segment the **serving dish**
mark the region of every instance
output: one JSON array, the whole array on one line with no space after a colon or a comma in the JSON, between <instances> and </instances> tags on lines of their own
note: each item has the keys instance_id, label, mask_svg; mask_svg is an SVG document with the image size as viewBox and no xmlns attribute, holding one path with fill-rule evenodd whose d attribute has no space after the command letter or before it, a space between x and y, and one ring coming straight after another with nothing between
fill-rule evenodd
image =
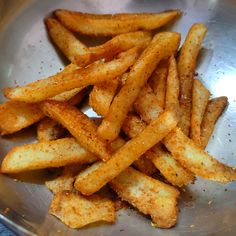
<instances>
[{"instance_id":1,"label":"serving dish","mask_svg":"<svg viewBox=\"0 0 236 236\"><path fill-rule=\"evenodd\" d=\"M185 0L180 1L160 0L125 0L121 1L109 0L73 0L63 1L57 0L47 1L25 0L16 1L12 0L8 1L2 0L0 4L0 87L22 85L40 78L53 74L69 62L57 51L48 38L43 19L56 9L63 8L85 12L102 13L131 12L157 12L168 9L179 8L184 12L181 19L165 28L180 32L183 40L190 26L196 22L204 22L209 29L200 54L197 71L200 78L212 93L212 97L226 95L229 99L229 105L219 121L207 149L210 153L221 161L232 166L236 166L236 154L234 145L236 138L236 94L234 90L236 83L236 48L234 44L236 40L236 31L234 25L236 18L236 2L232 0L221 1L213 0ZM45 188L44 182L49 176L43 171L35 171L23 175L13 176L13 179L0 174L0 219L5 224L20 235L105 235L166 235L170 236L183 235L236 235L235 221L236 217L236 182L225 185L199 179L194 184L187 187L181 196L179 207L181 211L176 227L166 230L162 230L151 227L149 220L132 209L121 209L117 214L118 219L116 225L102 224L97 224L78 230L72 230L66 227L54 217L46 213L52 196L50 192ZM14 135L10 135L0 139L0 160L14 146L35 141L34 129L28 128ZM82 109L90 116L97 115L86 107ZM90 46L92 42L89 37L82 37L83 41ZM5 100L1 94L1 102Z\"/></svg>"}]
</instances>

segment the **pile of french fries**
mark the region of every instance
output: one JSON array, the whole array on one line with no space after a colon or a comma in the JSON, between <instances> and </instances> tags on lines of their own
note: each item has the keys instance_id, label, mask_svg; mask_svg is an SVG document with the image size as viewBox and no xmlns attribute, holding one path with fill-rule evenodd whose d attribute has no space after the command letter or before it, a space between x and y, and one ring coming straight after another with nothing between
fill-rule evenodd
<instances>
[{"instance_id":1,"label":"pile of french fries","mask_svg":"<svg viewBox=\"0 0 236 236\"><path fill-rule=\"evenodd\" d=\"M221 163L212 157L204 150L213 131L215 124L227 105L227 97L209 99L211 94L201 81L195 78L196 61L207 29L205 25L199 23L192 25L180 50L180 34L175 32L160 32L154 35L152 31L168 23L181 14L177 10L155 13L101 15L89 14L64 10L57 10L54 18L48 18L45 22L52 42L61 50L71 63L60 72L47 78L19 87L4 89L4 95L10 100L0 105L0 131L2 135L11 134L36 123L38 142L13 148L5 157L1 166L1 172L8 174L32 170L64 167L59 177L46 182L46 186L54 193L49 212L57 217L69 227L78 228L97 221L115 222L115 206L113 200L100 194L99 190L106 185L112 188L119 198L127 202L144 214L150 216L154 226L162 228L169 228L175 225L177 220L177 201L180 194L179 189L193 182L196 175L209 180L225 183L236 179L236 170ZM89 93L89 104L102 118L99 127L91 119L81 112L77 106ZM87 47L73 33L73 32L92 36L113 36L110 40L99 46ZM160 179L152 175L157 172Z\"/></svg>"}]
</instances>

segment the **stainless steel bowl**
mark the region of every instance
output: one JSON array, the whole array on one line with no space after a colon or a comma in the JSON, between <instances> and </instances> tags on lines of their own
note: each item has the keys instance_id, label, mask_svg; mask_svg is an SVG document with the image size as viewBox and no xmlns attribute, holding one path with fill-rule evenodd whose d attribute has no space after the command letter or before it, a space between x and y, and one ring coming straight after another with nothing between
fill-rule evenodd
<instances>
[{"instance_id":1,"label":"stainless steel bowl","mask_svg":"<svg viewBox=\"0 0 236 236\"><path fill-rule=\"evenodd\" d=\"M236 42L236 0L180 0L176 1L166 0L124 0L120 1L112 0L53 0L49 1L23 0L0 0L0 87L21 85L54 73L64 66L64 60L51 43L48 38L44 24L43 19L55 9L64 8L86 12L103 13L128 12L157 12L172 8L179 8L184 12L183 17L168 28L180 32L183 40L190 26L196 22L204 22L209 28L200 57L197 70L201 78L214 96L226 95L229 99L229 105L226 111L220 119L207 149L211 154L223 162L233 166L236 165L236 151L235 147L236 135ZM48 208L52 194L44 187L43 182L47 177L43 171L36 171L29 174L18 176L22 181L16 181L8 176L0 175L0 220L21 235L81 235L85 236L112 235L125 235L129 236L146 235L152 236L163 235L173 236L182 235L236 235L236 182L225 185L198 179L195 184L187 187L183 192L179 206L180 210L177 227L166 230L162 230L151 227L150 220L141 215L134 210L122 210L118 212L117 223L113 225L98 224L79 230L70 230L55 218L47 214ZM12 147L36 140L34 132L30 128L18 133L0 139L0 158L2 159ZM86 110L89 115L93 115L90 110ZM0 98L4 102L2 94Z\"/></svg>"}]
</instances>

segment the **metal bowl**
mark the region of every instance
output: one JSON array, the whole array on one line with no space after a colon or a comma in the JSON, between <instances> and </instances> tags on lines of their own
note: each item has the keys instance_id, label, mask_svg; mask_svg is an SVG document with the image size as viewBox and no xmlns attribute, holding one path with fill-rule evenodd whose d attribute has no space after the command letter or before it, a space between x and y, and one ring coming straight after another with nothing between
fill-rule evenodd
<instances>
[{"instance_id":1,"label":"metal bowl","mask_svg":"<svg viewBox=\"0 0 236 236\"><path fill-rule=\"evenodd\" d=\"M229 99L229 106L218 122L207 149L211 154L221 161L232 166L236 165L236 152L235 148L236 134L236 48L235 44L236 40L236 0L181 0L177 1L165 0L124 0L120 1L112 0L69 0L65 1L59 0L44 1L26 0L0 0L0 44L1 48L0 59L0 87L21 85L52 74L56 72L65 65L65 59L57 51L48 38L43 19L55 9L64 8L86 12L103 13L130 12L157 12L172 8L180 8L184 13L181 19L167 28L180 32L183 40L190 26L196 22L204 22L209 29L201 51L197 70L201 78L214 96L226 95ZM44 181L47 177L43 171L37 171L18 176L23 181L16 181L8 176L0 175L0 220L20 235L81 235L85 236L112 235L147 235L151 236L164 235L173 236L182 235L236 235L236 182L225 185L199 179L193 185L189 185L182 193L179 206L180 211L176 227L166 230L156 229L151 226L151 221L134 210L122 210L118 212L116 225L97 224L78 230L72 230L66 227L54 217L47 214L48 208L52 195L44 186ZM13 146L35 141L35 135L33 129L29 128L15 134L0 138L0 158L1 160ZM92 115L91 111L87 109L88 115ZM83 39L89 42L89 38ZM4 102L2 94L0 98Z\"/></svg>"}]
</instances>

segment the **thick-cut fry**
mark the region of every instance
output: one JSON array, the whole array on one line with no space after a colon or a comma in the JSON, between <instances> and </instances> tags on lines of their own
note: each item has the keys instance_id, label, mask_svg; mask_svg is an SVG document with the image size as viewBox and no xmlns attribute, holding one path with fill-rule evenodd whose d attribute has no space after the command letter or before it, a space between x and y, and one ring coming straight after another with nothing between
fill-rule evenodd
<instances>
[{"instance_id":1,"label":"thick-cut fry","mask_svg":"<svg viewBox=\"0 0 236 236\"><path fill-rule=\"evenodd\" d=\"M115 37L103 44L95 47L90 47L88 53L83 55L79 54L76 57L76 64L82 67L92 63L93 62L100 59L104 59L107 61L111 60L112 58L121 52L129 49L136 46L146 46L151 40L151 33L142 31L137 31L139 32L134 32L130 33L122 34Z\"/></svg>"},{"instance_id":2,"label":"thick-cut fry","mask_svg":"<svg viewBox=\"0 0 236 236\"><path fill-rule=\"evenodd\" d=\"M49 34L52 40L65 55L71 62L75 62L75 56L78 55L83 55L89 53L89 51L87 47L81 42L67 29L58 21L57 20L52 18L49 18L45 21L47 26Z\"/></svg>"},{"instance_id":3,"label":"thick-cut fry","mask_svg":"<svg viewBox=\"0 0 236 236\"><path fill-rule=\"evenodd\" d=\"M54 167L58 167L68 165L73 163L77 163L81 164L86 163L91 163L98 159L92 154L82 148L74 138L66 138L60 139L54 141L50 141L32 144L28 144L21 146L13 148L7 155L4 159L1 166L1 173L18 173L24 171Z\"/></svg>"},{"instance_id":4,"label":"thick-cut fry","mask_svg":"<svg viewBox=\"0 0 236 236\"><path fill-rule=\"evenodd\" d=\"M208 153L196 146L194 142L186 136L184 134L179 128L175 128L172 132L170 132L164 140L164 143L167 148L178 161L186 168L197 175L203 178L220 182L224 182L226 183L230 181L236 180L236 170L221 163L215 159L211 157Z\"/></svg>"},{"instance_id":5,"label":"thick-cut fry","mask_svg":"<svg viewBox=\"0 0 236 236\"><path fill-rule=\"evenodd\" d=\"M155 95L156 95L157 101L160 107L162 107L164 110L166 91L166 80L168 72L168 61L166 60L162 60L157 66L157 67L153 73L149 80L149 83Z\"/></svg>"},{"instance_id":6,"label":"thick-cut fry","mask_svg":"<svg viewBox=\"0 0 236 236\"><path fill-rule=\"evenodd\" d=\"M50 206L49 213L55 216L68 226L72 228L80 228L91 223L100 221L115 222L115 208L114 203L110 200L106 198L99 196L95 195L90 197L85 197L77 193L67 192L60 192L55 195Z\"/></svg>"},{"instance_id":7,"label":"thick-cut fry","mask_svg":"<svg viewBox=\"0 0 236 236\"><path fill-rule=\"evenodd\" d=\"M166 89L165 108L166 109L175 111L178 115L179 111L179 81L177 67L176 61L173 55L172 55L169 60L168 77L167 75Z\"/></svg>"},{"instance_id":8,"label":"thick-cut fry","mask_svg":"<svg viewBox=\"0 0 236 236\"><path fill-rule=\"evenodd\" d=\"M142 89L139 94L134 104L134 107L137 113L139 113L142 119L143 120L148 123L157 118L163 111L163 110L159 105L157 98L148 84L146 84Z\"/></svg>"},{"instance_id":9,"label":"thick-cut fry","mask_svg":"<svg viewBox=\"0 0 236 236\"><path fill-rule=\"evenodd\" d=\"M104 138L110 140L114 140L119 134L119 132L126 115L130 109L138 94L147 81L149 77L153 71L160 60L165 58L173 54L178 48L180 39L180 35L177 33L164 32L166 33L162 33L156 34L149 45L138 59L132 68L128 75L126 82L119 92L115 97L110 107L108 115L103 120L101 125L99 126L98 131L99 135Z\"/></svg>"},{"instance_id":10,"label":"thick-cut fry","mask_svg":"<svg viewBox=\"0 0 236 236\"><path fill-rule=\"evenodd\" d=\"M111 159L106 162L98 162L83 171L77 176L75 184L75 188L85 195L90 195L97 191L107 183L117 176L154 145L160 141L164 137L177 125L177 121L174 115L170 112L165 112L156 120L149 125L138 135L134 138L129 141L116 152L113 155Z\"/></svg>"},{"instance_id":11,"label":"thick-cut fry","mask_svg":"<svg viewBox=\"0 0 236 236\"><path fill-rule=\"evenodd\" d=\"M37 126L37 138L39 142L50 141L58 139L63 137L64 136L66 131L64 127L60 125L57 121L50 119L52 118L46 117L40 121Z\"/></svg>"},{"instance_id":12,"label":"thick-cut fry","mask_svg":"<svg viewBox=\"0 0 236 236\"><path fill-rule=\"evenodd\" d=\"M64 103L53 101L46 101L42 103L41 107L45 114L46 115L55 120L59 123L63 125L78 141L83 147L96 155L101 159L105 161L109 160L111 156L111 151L109 146L106 141L101 138L97 135L97 128L95 124L84 114L80 111L74 107L67 104L68 103Z\"/></svg>"},{"instance_id":13,"label":"thick-cut fry","mask_svg":"<svg viewBox=\"0 0 236 236\"><path fill-rule=\"evenodd\" d=\"M210 94L209 90L198 80L196 78L193 82L192 102L192 106L191 123L191 130L190 134L192 139L197 145L201 146L201 125L204 114L208 101Z\"/></svg>"},{"instance_id":14,"label":"thick-cut fry","mask_svg":"<svg viewBox=\"0 0 236 236\"><path fill-rule=\"evenodd\" d=\"M157 168L155 166L152 162L152 161L146 158L146 156L141 156L139 159L133 162L133 166L141 172L145 174L150 176L151 175L155 173L156 171L157 173Z\"/></svg>"},{"instance_id":15,"label":"thick-cut fry","mask_svg":"<svg viewBox=\"0 0 236 236\"><path fill-rule=\"evenodd\" d=\"M205 114L204 114L201 126L201 143L203 148L205 148L214 129L215 124L218 119L226 107L228 103L228 101L227 97L220 97L212 99L208 102L208 104L206 108Z\"/></svg>"},{"instance_id":16,"label":"thick-cut fry","mask_svg":"<svg viewBox=\"0 0 236 236\"><path fill-rule=\"evenodd\" d=\"M0 105L0 133L1 135L10 134L16 132L33 124L40 120L44 117L44 115L40 108L38 104L29 104L22 102L13 101L9 101Z\"/></svg>"},{"instance_id":17,"label":"thick-cut fry","mask_svg":"<svg viewBox=\"0 0 236 236\"><path fill-rule=\"evenodd\" d=\"M58 177L54 179L46 181L45 183L46 187L50 190L55 194L59 192L68 191L72 191L73 189L73 185L75 178L75 177L81 170L85 168L84 165L77 165L73 164L64 167L63 170L62 174Z\"/></svg>"},{"instance_id":18,"label":"thick-cut fry","mask_svg":"<svg viewBox=\"0 0 236 236\"><path fill-rule=\"evenodd\" d=\"M118 176L110 182L110 185L115 191L121 199L127 201L134 206L140 211L145 214L150 215L154 224L158 227L163 228L170 228L176 224L177 216L177 199L179 195L179 191L173 187L170 186L160 181L147 176L129 167Z\"/></svg>"},{"instance_id":19,"label":"thick-cut fry","mask_svg":"<svg viewBox=\"0 0 236 236\"><path fill-rule=\"evenodd\" d=\"M181 187L184 185L186 185L194 180L194 175L181 166L171 155L171 154L164 150L163 149L159 144L158 144L154 146L144 154L144 156L152 161L155 166L168 181L171 184L176 186ZM140 133L145 129L146 125L143 121L136 116L132 115L128 115L122 127L125 133L131 138L133 138Z\"/></svg>"},{"instance_id":20,"label":"thick-cut fry","mask_svg":"<svg viewBox=\"0 0 236 236\"><path fill-rule=\"evenodd\" d=\"M14 100L20 101L24 101L29 103L38 102L42 101L61 93L72 89L80 87L84 87L98 83L100 83L110 79L114 79L124 73L136 60L141 49L136 47L122 53L119 58L109 62L105 63L96 63L86 68L78 69L66 74L58 73L57 75L46 78L48 79L39 80L35 82L29 84L23 87L11 88L4 88L4 95L8 98Z\"/></svg>"},{"instance_id":21,"label":"thick-cut fry","mask_svg":"<svg viewBox=\"0 0 236 236\"><path fill-rule=\"evenodd\" d=\"M181 15L179 10L168 11L159 13L136 13L134 14L130 13L122 14L106 15L90 14L86 13L76 12L65 10L57 10L55 13L57 17L68 29L72 31L77 32L88 35L103 36L108 36L117 35L125 33L132 32L139 30L146 30L150 31L160 27L166 24L175 18L175 17Z\"/></svg>"},{"instance_id":22,"label":"thick-cut fry","mask_svg":"<svg viewBox=\"0 0 236 236\"><path fill-rule=\"evenodd\" d=\"M97 114L104 116L106 116L107 115L109 111L110 105L114 97L119 84L119 82L118 78L112 80L104 82L100 84L94 85L93 89L89 96L89 104Z\"/></svg>"},{"instance_id":23,"label":"thick-cut fry","mask_svg":"<svg viewBox=\"0 0 236 236\"><path fill-rule=\"evenodd\" d=\"M58 122L48 117L46 117L40 121L37 126L37 138L39 142L46 141L55 140L63 137L66 131L66 129L59 124L58 123ZM68 99L68 104L72 105L76 105L79 104L87 93L88 92L86 88L82 90L69 100Z\"/></svg>"},{"instance_id":24,"label":"thick-cut fry","mask_svg":"<svg viewBox=\"0 0 236 236\"><path fill-rule=\"evenodd\" d=\"M192 88L194 75L196 66L196 62L199 51L207 30L206 26L202 24L194 24L189 31L181 50L178 62L178 68L180 83L180 107L181 117L179 125L187 137L189 135L190 127L191 112L192 94Z\"/></svg>"}]
</instances>

